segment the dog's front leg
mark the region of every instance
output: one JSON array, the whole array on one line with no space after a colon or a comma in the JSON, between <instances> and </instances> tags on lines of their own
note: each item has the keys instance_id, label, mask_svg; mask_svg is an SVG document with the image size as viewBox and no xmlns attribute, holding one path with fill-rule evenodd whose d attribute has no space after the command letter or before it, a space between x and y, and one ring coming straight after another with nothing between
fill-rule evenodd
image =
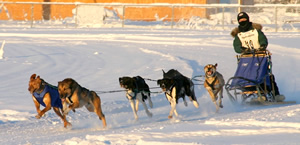
<instances>
[{"instance_id":1,"label":"dog's front leg","mask_svg":"<svg viewBox=\"0 0 300 145\"><path fill-rule=\"evenodd\" d=\"M165 95L167 96L169 103L170 101L171 109L168 117L170 120L173 116L173 114L174 112L177 117L178 115L178 114L176 110L176 99L171 96L168 94Z\"/></svg>"},{"instance_id":2,"label":"dog's front leg","mask_svg":"<svg viewBox=\"0 0 300 145\"><path fill-rule=\"evenodd\" d=\"M40 109L40 104L36 99L34 96L32 96L34 104L35 104L36 110L38 114L40 114L41 110ZM37 117L38 115L36 115L36 119ZM39 119L39 118L38 117L38 119Z\"/></svg>"},{"instance_id":3,"label":"dog's front leg","mask_svg":"<svg viewBox=\"0 0 300 145\"><path fill-rule=\"evenodd\" d=\"M222 102L223 94L223 88L220 88L219 95L219 107L222 108L223 108Z\"/></svg>"},{"instance_id":4,"label":"dog's front leg","mask_svg":"<svg viewBox=\"0 0 300 145\"><path fill-rule=\"evenodd\" d=\"M153 104L151 98L152 97L148 97L148 101L150 109L151 108L153 108Z\"/></svg>"},{"instance_id":5,"label":"dog's front leg","mask_svg":"<svg viewBox=\"0 0 300 145\"><path fill-rule=\"evenodd\" d=\"M220 111L219 110L219 106L216 101L217 100L217 96L216 96L218 92L219 91L215 91L210 88L212 87L208 87L206 88L209 93L210 97L211 97L211 99L215 105L216 109L216 112Z\"/></svg>"},{"instance_id":6,"label":"dog's front leg","mask_svg":"<svg viewBox=\"0 0 300 145\"><path fill-rule=\"evenodd\" d=\"M173 109L174 107L174 112L175 116L178 116L177 109L176 111L176 106L177 104L175 102Z\"/></svg>"},{"instance_id":7,"label":"dog's front leg","mask_svg":"<svg viewBox=\"0 0 300 145\"><path fill-rule=\"evenodd\" d=\"M223 94L223 86L219 85L215 88L217 89L214 91L215 98L218 99L219 99L219 104L217 105L221 108L223 108L222 102Z\"/></svg>"},{"instance_id":8,"label":"dog's front leg","mask_svg":"<svg viewBox=\"0 0 300 145\"><path fill-rule=\"evenodd\" d=\"M67 112L68 106L67 102L66 101L62 101L62 107L63 105L62 112L64 115L65 113L66 112ZM66 113L67 114L69 113Z\"/></svg>"},{"instance_id":9,"label":"dog's front leg","mask_svg":"<svg viewBox=\"0 0 300 145\"><path fill-rule=\"evenodd\" d=\"M135 120L138 120L137 112L136 107L137 105L135 103L136 98L132 97L135 96L134 92L132 90L128 90L126 94L126 96L129 101L135 117Z\"/></svg>"},{"instance_id":10,"label":"dog's front leg","mask_svg":"<svg viewBox=\"0 0 300 145\"><path fill-rule=\"evenodd\" d=\"M66 119L66 115L64 115L61 113L59 108L55 107L53 107L54 112L61 118L64 123L64 127L67 128L68 126L72 126L71 123L69 123Z\"/></svg>"},{"instance_id":11,"label":"dog's front leg","mask_svg":"<svg viewBox=\"0 0 300 145\"><path fill-rule=\"evenodd\" d=\"M64 115L68 115L68 114L71 109L70 107L71 105L68 106L68 103L65 101L61 103L63 103L63 112L62 110L63 114Z\"/></svg>"},{"instance_id":12,"label":"dog's front leg","mask_svg":"<svg viewBox=\"0 0 300 145\"><path fill-rule=\"evenodd\" d=\"M139 99L136 99L135 105L136 111L137 113L139 109Z\"/></svg>"},{"instance_id":13,"label":"dog's front leg","mask_svg":"<svg viewBox=\"0 0 300 145\"><path fill-rule=\"evenodd\" d=\"M46 93L43 99L43 101L46 106L44 109L39 112L38 113L35 117L38 119L40 119L45 113L51 109L51 98L49 93Z\"/></svg>"},{"instance_id":14,"label":"dog's front leg","mask_svg":"<svg viewBox=\"0 0 300 145\"><path fill-rule=\"evenodd\" d=\"M138 94L137 97L136 101L140 101L142 104L148 117L152 117L153 114L149 111L147 106L145 102L144 102L142 98L143 98L142 94Z\"/></svg>"},{"instance_id":15,"label":"dog's front leg","mask_svg":"<svg viewBox=\"0 0 300 145\"><path fill-rule=\"evenodd\" d=\"M176 101L172 101L171 104L171 110L168 117L170 120L173 116L173 112L174 112L175 116L179 116L178 115L176 108ZM173 100L175 100L174 98Z\"/></svg>"},{"instance_id":16,"label":"dog's front leg","mask_svg":"<svg viewBox=\"0 0 300 145\"><path fill-rule=\"evenodd\" d=\"M79 102L73 102L73 104L72 104L65 108L67 109L63 110L63 114L66 115L67 115L69 111L73 110L75 113L74 109L75 111L75 108L79 108Z\"/></svg>"},{"instance_id":17,"label":"dog's front leg","mask_svg":"<svg viewBox=\"0 0 300 145\"><path fill-rule=\"evenodd\" d=\"M130 104L134 114L135 120L138 120L137 112L135 106L135 101L131 99L130 101L129 99Z\"/></svg>"}]
</instances>

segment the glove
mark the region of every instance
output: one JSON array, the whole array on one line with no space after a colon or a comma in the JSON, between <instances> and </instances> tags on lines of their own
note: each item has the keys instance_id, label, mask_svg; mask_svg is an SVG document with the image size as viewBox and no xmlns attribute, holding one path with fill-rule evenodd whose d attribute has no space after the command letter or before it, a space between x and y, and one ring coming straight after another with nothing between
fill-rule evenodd
<instances>
[{"instance_id":1,"label":"glove","mask_svg":"<svg viewBox=\"0 0 300 145\"><path fill-rule=\"evenodd\" d=\"M248 49L249 48L243 47L241 47L241 50L244 51Z\"/></svg>"},{"instance_id":2,"label":"glove","mask_svg":"<svg viewBox=\"0 0 300 145\"><path fill-rule=\"evenodd\" d=\"M241 47L241 49L243 53L248 53L252 51L250 49L245 47Z\"/></svg>"},{"instance_id":3,"label":"glove","mask_svg":"<svg viewBox=\"0 0 300 145\"><path fill-rule=\"evenodd\" d=\"M265 45L261 45L259 49L259 51L265 51L266 50L266 46Z\"/></svg>"}]
</instances>

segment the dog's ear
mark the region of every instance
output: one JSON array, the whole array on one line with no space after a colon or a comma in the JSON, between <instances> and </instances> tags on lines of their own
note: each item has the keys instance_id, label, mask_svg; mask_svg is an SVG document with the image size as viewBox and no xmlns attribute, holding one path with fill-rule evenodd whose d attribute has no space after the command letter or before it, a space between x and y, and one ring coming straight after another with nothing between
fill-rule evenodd
<instances>
[{"instance_id":1,"label":"dog's ear","mask_svg":"<svg viewBox=\"0 0 300 145\"><path fill-rule=\"evenodd\" d=\"M34 80L36 78L36 74L32 74L30 78L30 80Z\"/></svg>"},{"instance_id":2,"label":"dog's ear","mask_svg":"<svg viewBox=\"0 0 300 145\"><path fill-rule=\"evenodd\" d=\"M165 72L162 68L163 74L165 74Z\"/></svg>"},{"instance_id":3,"label":"dog's ear","mask_svg":"<svg viewBox=\"0 0 300 145\"><path fill-rule=\"evenodd\" d=\"M217 63L213 66L217 67L218 64Z\"/></svg>"}]
</instances>

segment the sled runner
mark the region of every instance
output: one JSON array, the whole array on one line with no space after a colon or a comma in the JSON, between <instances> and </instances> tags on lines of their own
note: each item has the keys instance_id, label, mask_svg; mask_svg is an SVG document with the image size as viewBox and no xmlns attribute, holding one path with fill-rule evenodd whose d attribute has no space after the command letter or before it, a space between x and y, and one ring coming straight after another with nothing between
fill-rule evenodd
<instances>
[{"instance_id":1,"label":"sled runner","mask_svg":"<svg viewBox=\"0 0 300 145\"><path fill-rule=\"evenodd\" d=\"M277 101L279 100L275 98L274 77L272 73L272 66L271 55L269 51L255 51L257 52L252 52L245 54L237 55L238 65L237 69L235 73L234 77L229 78L229 79L225 85L225 88L231 101L235 103L237 102L242 104L246 103L267 105L272 104L281 104L283 100Z\"/></svg>"}]
</instances>

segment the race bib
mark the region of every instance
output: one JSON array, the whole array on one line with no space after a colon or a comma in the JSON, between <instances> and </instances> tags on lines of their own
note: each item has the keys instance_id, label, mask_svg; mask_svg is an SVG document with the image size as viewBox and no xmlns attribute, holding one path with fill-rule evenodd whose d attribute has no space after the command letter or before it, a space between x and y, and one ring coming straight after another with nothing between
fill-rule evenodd
<instances>
[{"instance_id":1,"label":"race bib","mask_svg":"<svg viewBox=\"0 0 300 145\"><path fill-rule=\"evenodd\" d=\"M258 38L258 33L256 29L252 30L246 32L242 32L238 33L238 36L242 44L242 47L253 49L259 49L260 47L259 41Z\"/></svg>"}]
</instances>

